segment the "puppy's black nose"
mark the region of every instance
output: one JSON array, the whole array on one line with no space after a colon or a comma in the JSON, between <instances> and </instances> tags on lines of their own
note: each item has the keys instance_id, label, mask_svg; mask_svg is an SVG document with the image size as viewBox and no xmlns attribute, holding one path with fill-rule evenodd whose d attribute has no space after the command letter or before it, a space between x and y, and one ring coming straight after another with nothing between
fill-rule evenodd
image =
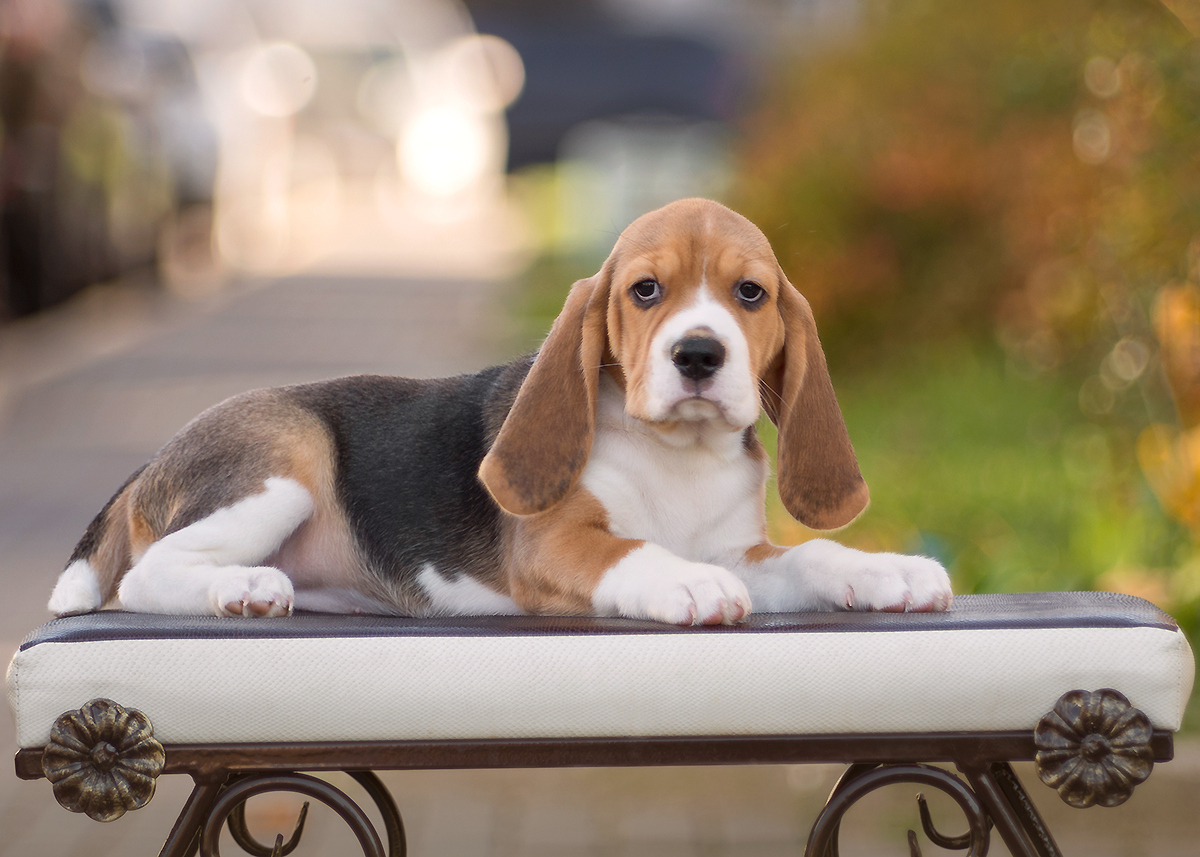
<instances>
[{"instance_id":1,"label":"puppy's black nose","mask_svg":"<svg viewBox=\"0 0 1200 857\"><path fill-rule=\"evenodd\" d=\"M699 381L711 377L723 365L726 355L726 348L714 338L702 336L688 336L679 341L671 350L672 361L682 375L690 380Z\"/></svg>"}]
</instances>

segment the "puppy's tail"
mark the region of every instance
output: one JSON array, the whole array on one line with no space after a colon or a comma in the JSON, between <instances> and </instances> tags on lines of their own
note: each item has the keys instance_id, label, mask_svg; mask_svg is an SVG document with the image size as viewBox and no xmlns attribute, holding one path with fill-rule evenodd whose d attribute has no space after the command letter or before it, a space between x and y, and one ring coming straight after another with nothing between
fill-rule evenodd
<instances>
[{"instance_id":1,"label":"puppy's tail","mask_svg":"<svg viewBox=\"0 0 1200 857\"><path fill-rule=\"evenodd\" d=\"M114 596L121 576L131 565L131 554L129 522L129 505L131 489L144 468L138 469L116 493L90 523L58 580L48 603L49 611L59 616L92 612L99 609Z\"/></svg>"}]
</instances>

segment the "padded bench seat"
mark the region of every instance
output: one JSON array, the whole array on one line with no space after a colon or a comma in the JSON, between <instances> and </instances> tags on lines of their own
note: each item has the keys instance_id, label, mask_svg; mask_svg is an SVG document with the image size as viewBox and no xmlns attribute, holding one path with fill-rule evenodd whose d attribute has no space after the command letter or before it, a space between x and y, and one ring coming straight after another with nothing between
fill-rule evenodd
<instances>
[{"instance_id":1,"label":"padded bench seat","mask_svg":"<svg viewBox=\"0 0 1200 857\"><path fill-rule=\"evenodd\" d=\"M949 838L936 831L922 802L921 827L935 843L983 855L993 827L1015 857L1062 857L1009 762L1034 758L1039 777L1072 806L1118 805L1159 761L1169 761L1195 676L1192 651L1173 619L1144 600L1102 592L961 596L942 614L762 613L735 627L680 628L630 620L522 616L427 619L309 614L271 620L100 613L52 620L26 638L8 668L7 693L17 729L16 772L24 779L48 778L62 806L107 821L148 802L159 774L188 773L197 783L162 849L161 857L216 856L223 826L248 854L286 854L300 838L304 814L289 842L258 843L245 827L244 801L265 791L293 791L324 802L350 826L367 857L404 857L407 849L399 810L374 771L403 768L841 762L850 763L810 831L806 857L835 855L841 819L850 806L875 788L902 782L937 788L952 798L967 818L968 834ZM310 772L345 771L371 797L383 820L386 838L347 794ZM961 777L928 762L951 763ZM910 852L921 853L910 830Z\"/></svg>"},{"instance_id":2,"label":"padded bench seat","mask_svg":"<svg viewBox=\"0 0 1200 857\"><path fill-rule=\"evenodd\" d=\"M1144 600L1102 592L960 596L947 614L759 614L737 627L679 628L632 620L525 617L415 619L368 616L297 615L286 619L232 619L105 612L50 621L25 639L8 670L8 694L20 748L44 747L57 716L101 696L147 713L163 744L736 735L806 735L1031 730L1067 689L1117 688L1146 714L1156 729L1178 731L1195 671L1190 648L1172 619Z\"/></svg>"}]
</instances>

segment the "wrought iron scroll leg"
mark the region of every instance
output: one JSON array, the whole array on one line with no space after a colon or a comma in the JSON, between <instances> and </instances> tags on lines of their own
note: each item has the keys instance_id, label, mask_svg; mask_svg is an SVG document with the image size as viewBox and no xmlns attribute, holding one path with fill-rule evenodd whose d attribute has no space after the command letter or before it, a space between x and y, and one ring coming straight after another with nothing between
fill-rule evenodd
<instances>
[{"instance_id":1,"label":"wrought iron scroll leg","mask_svg":"<svg viewBox=\"0 0 1200 857\"><path fill-rule=\"evenodd\" d=\"M987 813L979 799L966 784L949 772L926 765L900 764L881 766L857 775L847 781L839 783L811 829L805 852L806 857L821 857L829 853L839 829L841 818L850 807L866 794L878 788L895 783L917 783L935 787L952 797L966 816L970 830L970 850L967 857L985 857L988 850L989 832Z\"/></svg>"},{"instance_id":2,"label":"wrought iron scroll leg","mask_svg":"<svg viewBox=\"0 0 1200 857\"><path fill-rule=\"evenodd\" d=\"M948 836L939 832L934 826L925 796L918 793L917 799L922 828L926 835L936 846L948 850L967 850L971 844L971 832L958 836ZM851 784L855 779L880 767L878 763L854 763L847 768L831 792L830 799ZM840 818L834 828L824 857L838 857L838 840L840 832ZM910 830L907 835L911 857L921 857L922 852L915 832ZM992 825L991 818L986 818L989 830Z\"/></svg>"},{"instance_id":3,"label":"wrought iron scroll leg","mask_svg":"<svg viewBox=\"0 0 1200 857\"><path fill-rule=\"evenodd\" d=\"M407 852L405 832L401 815L395 802L385 785L372 770L347 772L370 796L375 803L382 817L388 841L388 857L406 857Z\"/></svg>"},{"instance_id":4,"label":"wrought iron scroll leg","mask_svg":"<svg viewBox=\"0 0 1200 857\"><path fill-rule=\"evenodd\" d=\"M219 839L221 830L234 808L257 794L275 791L290 791L316 799L332 809L347 823L358 840L365 857L387 857L377 833L363 810L343 792L325 781L305 774L285 773L249 775L223 790L212 806L203 824L200 839L200 852L203 857L219 857Z\"/></svg>"},{"instance_id":5,"label":"wrought iron scroll leg","mask_svg":"<svg viewBox=\"0 0 1200 857\"><path fill-rule=\"evenodd\" d=\"M978 766L959 766L984 804L1004 842L1014 857L1061 857L1061 853L1007 762Z\"/></svg>"},{"instance_id":6,"label":"wrought iron scroll leg","mask_svg":"<svg viewBox=\"0 0 1200 857\"><path fill-rule=\"evenodd\" d=\"M263 845L257 841L249 831L245 819L245 803L238 804L229 814L227 825L236 843L248 854L258 857L282 857L291 853L299 844L303 831L310 803L305 801L300 811L293 833L286 843L282 840L282 834L278 834L273 847Z\"/></svg>"},{"instance_id":7,"label":"wrought iron scroll leg","mask_svg":"<svg viewBox=\"0 0 1200 857\"><path fill-rule=\"evenodd\" d=\"M224 783L220 781L198 781L179 815L160 852L160 857L190 857L195 854L198 847L198 835L202 825L223 787Z\"/></svg>"},{"instance_id":8,"label":"wrought iron scroll leg","mask_svg":"<svg viewBox=\"0 0 1200 857\"><path fill-rule=\"evenodd\" d=\"M827 799L827 805L836 796L848 788L854 780L880 767L877 763L859 763L850 764L839 778ZM839 857L840 815L833 827L824 853L813 857Z\"/></svg>"},{"instance_id":9,"label":"wrought iron scroll leg","mask_svg":"<svg viewBox=\"0 0 1200 857\"><path fill-rule=\"evenodd\" d=\"M934 827L925 794L918 793L917 800L922 829L931 842L941 848L949 850L965 850L969 848L971 843L971 836L969 832L959 836L948 836L941 833ZM915 833L910 830L910 851L912 847L912 843L916 841ZM992 824L990 816L987 820L989 830ZM913 853L919 855L919 849Z\"/></svg>"}]
</instances>

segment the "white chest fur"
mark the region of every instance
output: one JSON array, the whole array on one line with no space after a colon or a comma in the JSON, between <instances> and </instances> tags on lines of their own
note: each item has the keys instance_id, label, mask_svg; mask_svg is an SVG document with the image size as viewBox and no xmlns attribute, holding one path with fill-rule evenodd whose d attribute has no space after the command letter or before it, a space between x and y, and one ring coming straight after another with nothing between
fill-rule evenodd
<instances>
[{"instance_id":1,"label":"white chest fur","mask_svg":"<svg viewBox=\"0 0 1200 857\"><path fill-rule=\"evenodd\" d=\"M620 537L642 539L658 545L687 560L714 563L728 562L764 537L763 487L767 463L747 453L741 431L713 422L681 422L672 431L662 431L629 417L624 411L624 395L616 383L606 376L601 380L595 439L590 458L582 477L582 485L597 498L608 512L610 531Z\"/></svg>"}]
</instances>

